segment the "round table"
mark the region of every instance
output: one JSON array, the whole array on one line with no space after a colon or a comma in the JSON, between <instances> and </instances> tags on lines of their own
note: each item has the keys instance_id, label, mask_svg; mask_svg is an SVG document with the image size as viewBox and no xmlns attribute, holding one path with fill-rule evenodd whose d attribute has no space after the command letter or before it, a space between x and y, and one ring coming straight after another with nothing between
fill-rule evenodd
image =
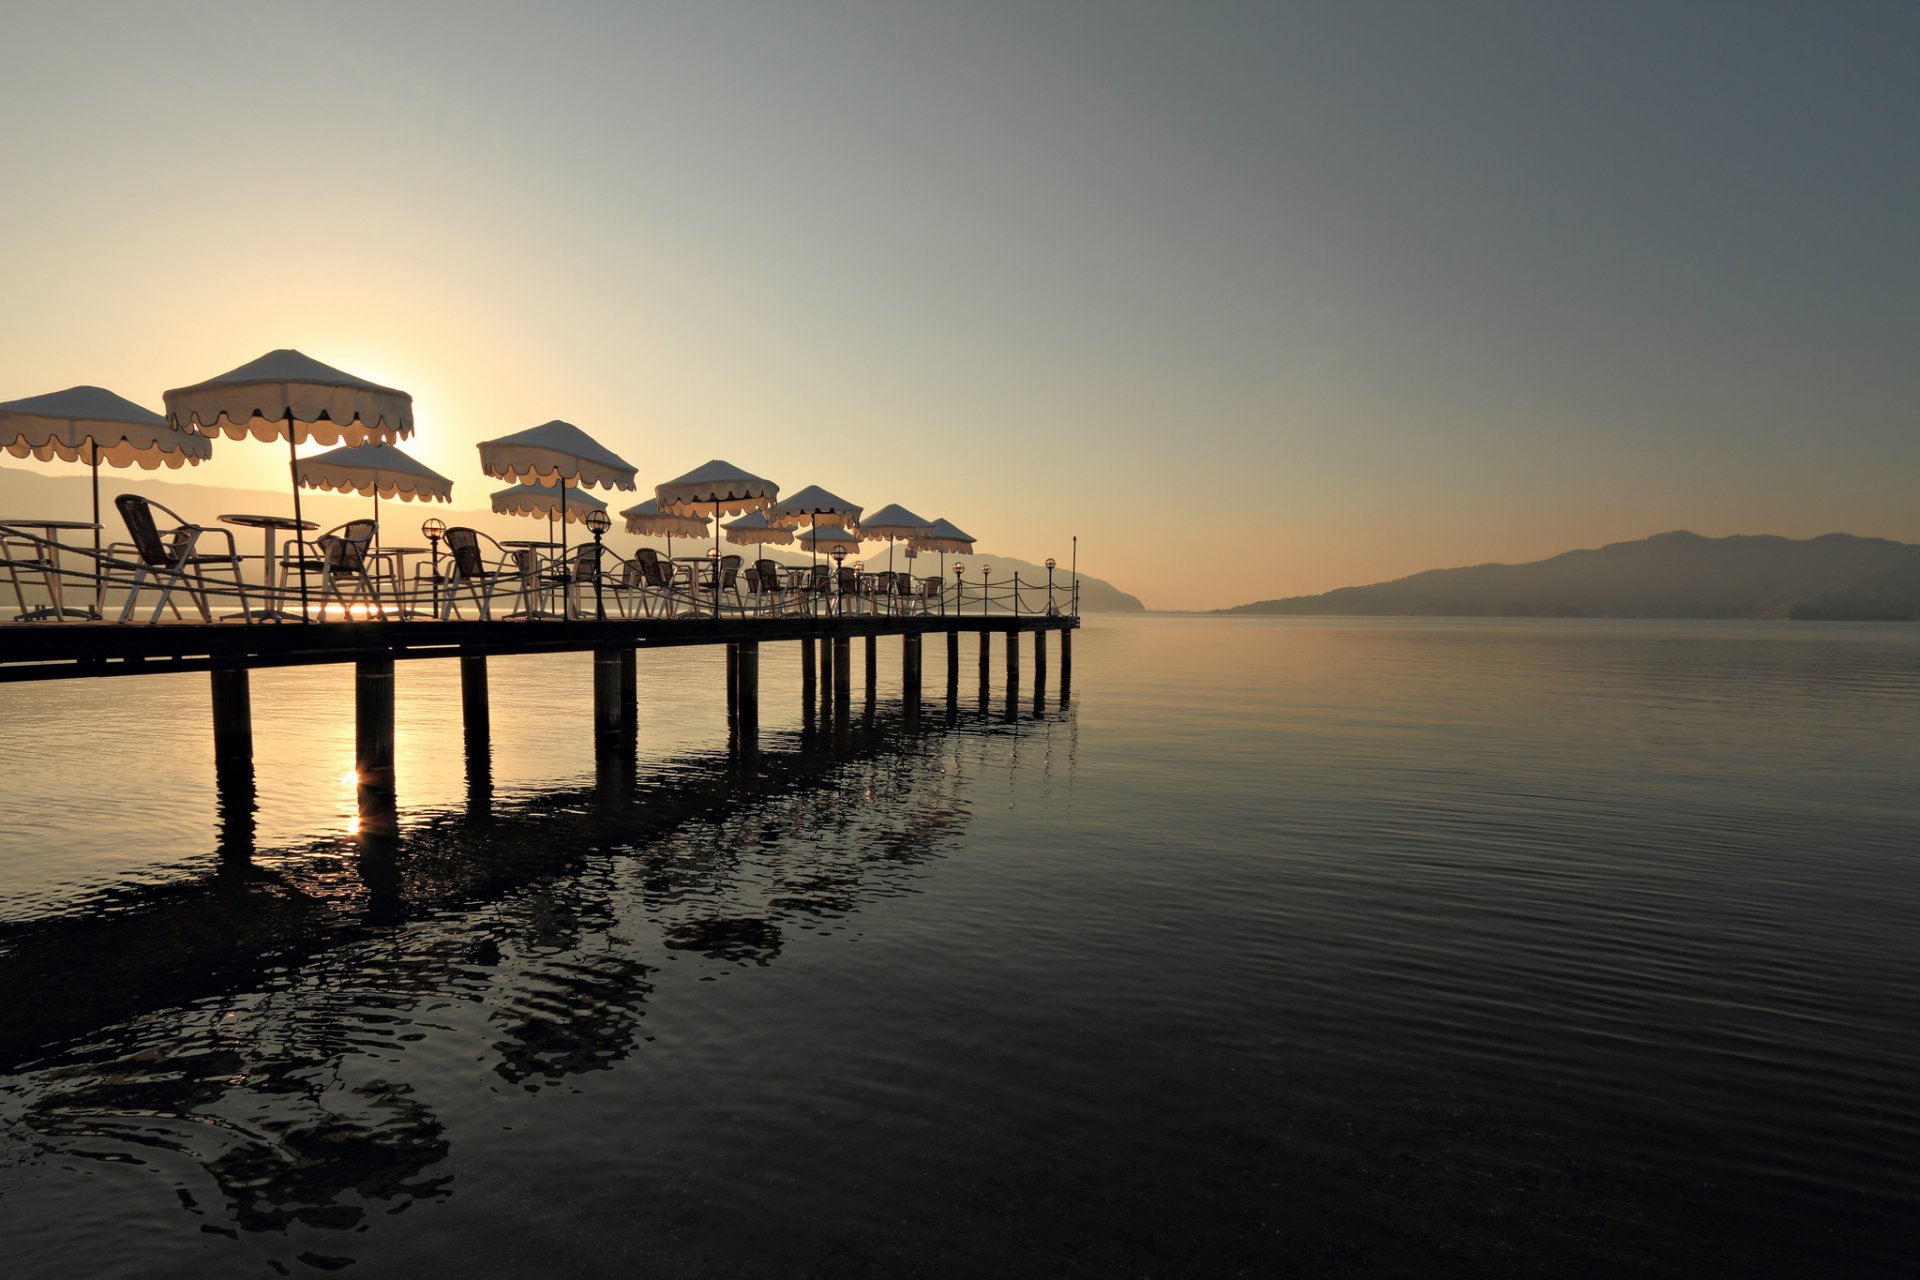
<instances>
[{"instance_id":1,"label":"round table","mask_svg":"<svg viewBox=\"0 0 1920 1280\"><path fill-rule=\"evenodd\" d=\"M217 517L221 522L241 527L261 529L264 534L264 546L263 595L268 607L248 612L247 616L253 616L263 620L303 620L301 615L272 607L274 589L273 582L276 533L281 531L298 532L311 532L319 527L316 522L275 515L241 514L224 514Z\"/></svg>"},{"instance_id":2,"label":"round table","mask_svg":"<svg viewBox=\"0 0 1920 1280\"><path fill-rule=\"evenodd\" d=\"M56 535L63 531L101 531L102 525L92 521L0 518L0 525L41 532L50 545L43 561L37 548L33 562L15 562L15 569L28 568L43 573L52 604L28 611L20 600L23 611L14 620L26 621L65 617L69 614L86 619L97 619L101 616L99 605L104 592L104 573L99 563L95 564L96 600L93 608L68 610L64 606L61 573L57 554L62 548Z\"/></svg>"}]
</instances>

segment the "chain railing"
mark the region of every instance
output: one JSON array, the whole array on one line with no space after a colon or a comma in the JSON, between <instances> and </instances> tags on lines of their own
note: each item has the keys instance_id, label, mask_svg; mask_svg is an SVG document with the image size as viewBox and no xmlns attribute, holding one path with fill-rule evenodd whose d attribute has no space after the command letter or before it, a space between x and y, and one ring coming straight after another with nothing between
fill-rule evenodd
<instances>
[{"instance_id":1,"label":"chain railing","mask_svg":"<svg viewBox=\"0 0 1920 1280\"><path fill-rule=\"evenodd\" d=\"M711 581L676 577L665 586L638 585L630 563L607 550L597 574L571 580L578 563L537 562L531 569L510 557L488 567L480 579L455 578L450 553L417 562L411 581L398 575L403 559L371 547L365 551L365 572L340 567L327 574L313 566L325 553L312 543L297 540L266 567L268 577L291 575L302 557L308 561L310 603L305 616L316 621L436 618L595 618L711 616L715 608ZM12 622L38 621L160 623L171 621L297 619L303 616L291 577L284 585L253 580L265 558L260 555L209 555L161 536L172 558L165 564L148 565L129 542L111 543L96 557L92 548L58 542L28 528L0 525L0 617ZM1037 581L1015 574L997 581L985 570L978 580L863 574L845 592L834 574L824 587L803 569L793 569L785 580L753 590L744 580L721 591L720 612L728 617L1079 615L1079 579L1056 576Z\"/></svg>"}]
</instances>

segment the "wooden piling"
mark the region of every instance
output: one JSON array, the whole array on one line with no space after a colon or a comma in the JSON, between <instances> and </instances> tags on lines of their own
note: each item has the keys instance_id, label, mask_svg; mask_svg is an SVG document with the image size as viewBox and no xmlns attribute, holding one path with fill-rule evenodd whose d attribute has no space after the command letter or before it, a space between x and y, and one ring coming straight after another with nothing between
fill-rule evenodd
<instances>
[{"instance_id":1,"label":"wooden piling","mask_svg":"<svg viewBox=\"0 0 1920 1280\"><path fill-rule=\"evenodd\" d=\"M990 633L984 630L979 633L979 661L978 662L980 687L984 690L988 685L990 677Z\"/></svg>"},{"instance_id":2,"label":"wooden piling","mask_svg":"<svg viewBox=\"0 0 1920 1280\"><path fill-rule=\"evenodd\" d=\"M737 720L743 734L750 739L758 724L758 697L759 641L743 641L738 644L736 667L737 693Z\"/></svg>"},{"instance_id":3,"label":"wooden piling","mask_svg":"<svg viewBox=\"0 0 1920 1280\"><path fill-rule=\"evenodd\" d=\"M833 690L836 701L846 701L850 696L850 637L838 636L832 642L834 672L833 677Z\"/></svg>"},{"instance_id":4,"label":"wooden piling","mask_svg":"<svg viewBox=\"0 0 1920 1280\"><path fill-rule=\"evenodd\" d=\"M619 746L626 736L622 650L598 649L593 652L593 696L596 749L604 752Z\"/></svg>"},{"instance_id":5,"label":"wooden piling","mask_svg":"<svg viewBox=\"0 0 1920 1280\"><path fill-rule=\"evenodd\" d=\"M1033 634L1034 648L1034 670L1036 683L1044 685L1048 662L1048 632L1041 630Z\"/></svg>"},{"instance_id":6,"label":"wooden piling","mask_svg":"<svg viewBox=\"0 0 1920 1280\"><path fill-rule=\"evenodd\" d=\"M803 720L803 732L811 729L817 701L815 640L809 637L801 640L801 661Z\"/></svg>"},{"instance_id":7,"label":"wooden piling","mask_svg":"<svg viewBox=\"0 0 1920 1280\"><path fill-rule=\"evenodd\" d=\"M476 744L486 744L490 739L490 714L487 659L484 655L463 654L460 658L463 722L465 735L470 748Z\"/></svg>"},{"instance_id":8,"label":"wooden piling","mask_svg":"<svg viewBox=\"0 0 1920 1280\"><path fill-rule=\"evenodd\" d=\"M877 688L877 636L868 634L865 638L865 667L866 695L869 702L874 700Z\"/></svg>"},{"instance_id":9,"label":"wooden piling","mask_svg":"<svg viewBox=\"0 0 1920 1280\"><path fill-rule=\"evenodd\" d=\"M637 675L637 651L628 647L619 651L620 685L620 699L625 736L630 739L637 739L638 721Z\"/></svg>"},{"instance_id":10,"label":"wooden piling","mask_svg":"<svg viewBox=\"0 0 1920 1280\"><path fill-rule=\"evenodd\" d=\"M356 659L355 692L356 726L356 769L363 800L370 796L392 797L394 787L393 773L395 732L394 661L390 656Z\"/></svg>"},{"instance_id":11,"label":"wooden piling","mask_svg":"<svg viewBox=\"0 0 1920 1280\"><path fill-rule=\"evenodd\" d=\"M243 763L250 764L252 759L252 735L249 672L245 668L215 669L211 674L212 707L215 765L225 766Z\"/></svg>"},{"instance_id":12,"label":"wooden piling","mask_svg":"<svg viewBox=\"0 0 1920 1280\"><path fill-rule=\"evenodd\" d=\"M1009 631L1005 639L1006 655L1006 679L1009 687L1017 686L1020 680L1020 633L1016 631Z\"/></svg>"},{"instance_id":13,"label":"wooden piling","mask_svg":"<svg viewBox=\"0 0 1920 1280\"><path fill-rule=\"evenodd\" d=\"M740 646L738 642L728 642L725 646L725 660L726 670L725 683L726 713L729 726L737 721L739 701L739 680Z\"/></svg>"}]
</instances>

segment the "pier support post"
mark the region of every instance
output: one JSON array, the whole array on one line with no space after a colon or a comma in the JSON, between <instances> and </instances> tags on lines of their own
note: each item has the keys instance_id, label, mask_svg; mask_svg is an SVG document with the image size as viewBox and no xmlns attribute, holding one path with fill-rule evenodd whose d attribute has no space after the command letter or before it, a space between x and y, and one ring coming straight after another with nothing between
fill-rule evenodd
<instances>
[{"instance_id":1,"label":"pier support post","mask_svg":"<svg viewBox=\"0 0 1920 1280\"><path fill-rule=\"evenodd\" d=\"M730 727L737 725L739 706L739 642L727 642L725 646L725 658L726 668L725 691L727 721Z\"/></svg>"},{"instance_id":2,"label":"pier support post","mask_svg":"<svg viewBox=\"0 0 1920 1280\"><path fill-rule=\"evenodd\" d=\"M1009 631L1005 637L1006 657L1006 678L1009 686L1016 686L1020 680L1020 654L1021 640L1019 631Z\"/></svg>"},{"instance_id":3,"label":"pier support post","mask_svg":"<svg viewBox=\"0 0 1920 1280\"><path fill-rule=\"evenodd\" d=\"M363 810L382 807L381 801L391 804L394 791L394 663L391 657L360 658L355 663L356 765Z\"/></svg>"},{"instance_id":4,"label":"pier support post","mask_svg":"<svg viewBox=\"0 0 1920 1280\"><path fill-rule=\"evenodd\" d=\"M252 764L252 733L249 671L243 668L212 670L211 681L215 765Z\"/></svg>"},{"instance_id":5,"label":"pier support post","mask_svg":"<svg viewBox=\"0 0 1920 1280\"><path fill-rule=\"evenodd\" d=\"M817 695L816 686L816 644L813 638L808 637L801 640L801 676L803 711L803 732L811 729L815 713Z\"/></svg>"},{"instance_id":6,"label":"pier support post","mask_svg":"<svg viewBox=\"0 0 1920 1280\"><path fill-rule=\"evenodd\" d=\"M620 688L620 699L625 737L630 741L637 739L638 717L637 674L637 652L634 648L619 650Z\"/></svg>"},{"instance_id":7,"label":"pier support post","mask_svg":"<svg viewBox=\"0 0 1920 1280\"><path fill-rule=\"evenodd\" d=\"M922 658L923 650L922 637L917 634L909 634L902 637L902 676L905 695L911 700L918 701L922 679Z\"/></svg>"},{"instance_id":8,"label":"pier support post","mask_svg":"<svg viewBox=\"0 0 1920 1280\"><path fill-rule=\"evenodd\" d=\"M1034 670L1036 683L1044 685L1048 664L1048 633L1043 630L1034 632Z\"/></svg>"},{"instance_id":9,"label":"pier support post","mask_svg":"<svg viewBox=\"0 0 1920 1280\"><path fill-rule=\"evenodd\" d=\"M490 713L487 660L484 655L463 654L460 658L463 722L464 732L470 749L476 744L486 745L490 738Z\"/></svg>"},{"instance_id":10,"label":"pier support post","mask_svg":"<svg viewBox=\"0 0 1920 1280\"><path fill-rule=\"evenodd\" d=\"M871 703L875 699L877 687L877 652L878 648L876 635L868 635L865 639L865 686L867 702Z\"/></svg>"},{"instance_id":11,"label":"pier support post","mask_svg":"<svg viewBox=\"0 0 1920 1280\"><path fill-rule=\"evenodd\" d=\"M624 712L625 695L622 650L596 649L593 653L593 696L596 751L606 753L616 750L627 735Z\"/></svg>"},{"instance_id":12,"label":"pier support post","mask_svg":"<svg viewBox=\"0 0 1920 1280\"><path fill-rule=\"evenodd\" d=\"M850 637L838 636L832 642L834 672L833 677L833 691L836 702L846 702L850 696Z\"/></svg>"},{"instance_id":13,"label":"pier support post","mask_svg":"<svg viewBox=\"0 0 1920 1280\"><path fill-rule=\"evenodd\" d=\"M759 643L755 641L738 642L736 663L737 703L736 722L738 739L744 750L751 751L757 748Z\"/></svg>"},{"instance_id":14,"label":"pier support post","mask_svg":"<svg viewBox=\"0 0 1920 1280\"><path fill-rule=\"evenodd\" d=\"M979 634L979 682L983 691L987 688L990 677L990 660L991 636L989 632L983 629Z\"/></svg>"},{"instance_id":15,"label":"pier support post","mask_svg":"<svg viewBox=\"0 0 1920 1280\"><path fill-rule=\"evenodd\" d=\"M1069 698L1072 670L1072 630L1062 630L1060 634L1060 699L1063 707Z\"/></svg>"}]
</instances>

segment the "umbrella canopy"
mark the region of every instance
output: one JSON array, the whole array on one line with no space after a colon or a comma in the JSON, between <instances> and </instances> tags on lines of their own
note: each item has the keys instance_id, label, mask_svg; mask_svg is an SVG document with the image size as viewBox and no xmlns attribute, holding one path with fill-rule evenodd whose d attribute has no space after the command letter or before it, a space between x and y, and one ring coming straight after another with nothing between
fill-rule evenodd
<instances>
[{"instance_id":1,"label":"umbrella canopy","mask_svg":"<svg viewBox=\"0 0 1920 1280\"><path fill-rule=\"evenodd\" d=\"M565 492L559 486L524 484L494 492L491 496L492 511L499 514L533 516L583 523L589 511L606 509L604 500L579 491Z\"/></svg>"},{"instance_id":2,"label":"umbrella canopy","mask_svg":"<svg viewBox=\"0 0 1920 1280\"><path fill-rule=\"evenodd\" d=\"M774 525L793 528L805 525L829 524L848 529L859 528L862 508L818 486L808 486L771 507L768 512L768 520Z\"/></svg>"},{"instance_id":3,"label":"umbrella canopy","mask_svg":"<svg viewBox=\"0 0 1920 1280\"><path fill-rule=\"evenodd\" d=\"M889 504L861 522L859 528L863 541L903 541L909 538L925 538L933 533L933 524L896 504Z\"/></svg>"},{"instance_id":4,"label":"umbrella canopy","mask_svg":"<svg viewBox=\"0 0 1920 1280\"><path fill-rule=\"evenodd\" d=\"M99 463L118 467L138 466L147 470L195 465L211 457L212 441L204 436L180 430L162 416L101 387L83 385L52 393L0 403L0 447L14 457L89 463L91 470L94 525L100 525ZM100 529L94 535L96 566L100 557ZM96 613L105 579L97 578Z\"/></svg>"},{"instance_id":5,"label":"umbrella canopy","mask_svg":"<svg viewBox=\"0 0 1920 1280\"><path fill-rule=\"evenodd\" d=\"M412 399L407 393L366 381L290 349L280 349L205 382L163 393L168 416L176 426L211 436L273 440L357 445L369 441L390 443L413 434Z\"/></svg>"},{"instance_id":6,"label":"umbrella canopy","mask_svg":"<svg viewBox=\"0 0 1920 1280\"><path fill-rule=\"evenodd\" d=\"M770 523L764 512L754 512L724 525L726 541L738 545L788 545L794 542L794 534L791 529L779 527Z\"/></svg>"},{"instance_id":7,"label":"umbrella canopy","mask_svg":"<svg viewBox=\"0 0 1920 1280\"><path fill-rule=\"evenodd\" d=\"M599 487L628 490L636 488L636 469L573 425L558 419L478 445L484 472L497 478L522 482L523 487L549 480L560 492L557 506L561 531L563 578L565 574L566 521L574 518L567 490L578 487ZM594 505L603 510L605 504L594 499Z\"/></svg>"},{"instance_id":8,"label":"umbrella canopy","mask_svg":"<svg viewBox=\"0 0 1920 1280\"><path fill-rule=\"evenodd\" d=\"M636 489L636 468L573 425L558 419L478 445L483 469L491 477L524 483L563 482L569 487L601 487L624 490Z\"/></svg>"},{"instance_id":9,"label":"umbrella canopy","mask_svg":"<svg viewBox=\"0 0 1920 1280\"><path fill-rule=\"evenodd\" d=\"M704 515L700 516L662 513L657 499L651 498L624 510L620 514L626 522L626 532L639 536L705 536L711 531L710 519Z\"/></svg>"},{"instance_id":10,"label":"umbrella canopy","mask_svg":"<svg viewBox=\"0 0 1920 1280\"><path fill-rule=\"evenodd\" d=\"M965 554L972 552L976 540L943 518L937 518L931 522L929 534L912 537L909 542L910 549Z\"/></svg>"},{"instance_id":11,"label":"umbrella canopy","mask_svg":"<svg viewBox=\"0 0 1920 1280\"><path fill-rule=\"evenodd\" d=\"M298 460L298 479L304 487L392 499L451 502L453 482L409 456L397 447L377 442L356 446L346 446Z\"/></svg>"},{"instance_id":12,"label":"umbrella canopy","mask_svg":"<svg viewBox=\"0 0 1920 1280\"><path fill-rule=\"evenodd\" d=\"M778 497L778 485L720 460L714 460L656 488L656 496L662 511L689 515L706 514L710 508L715 518L764 509Z\"/></svg>"},{"instance_id":13,"label":"umbrella canopy","mask_svg":"<svg viewBox=\"0 0 1920 1280\"><path fill-rule=\"evenodd\" d=\"M809 549L829 552L836 546L845 547L850 554L857 554L861 538L839 527L822 525L808 530L798 536L799 543Z\"/></svg>"},{"instance_id":14,"label":"umbrella canopy","mask_svg":"<svg viewBox=\"0 0 1920 1280\"><path fill-rule=\"evenodd\" d=\"M309 441L324 444L392 443L413 434L412 401L407 393L366 381L290 349L279 349L208 381L163 393L169 419L178 427L210 436L225 434L234 439L287 440L295 521L302 522L297 445ZM307 557L300 557L300 620L308 621Z\"/></svg>"},{"instance_id":15,"label":"umbrella canopy","mask_svg":"<svg viewBox=\"0 0 1920 1280\"><path fill-rule=\"evenodd\" d=\"M137 465L146 470L196 464L211 457L211 439L175 428L165 417L98 386L76 386L62 391L0 403L0 447L16 457L106 464L121 467Z\"/></svg>"},{"instance_id":16,"label":"umbrella canopy","mask_svg":"<svg viewBox=\"0 0 1920 1280\"><path fill-rule=\"evenodd\" d=\"M662 510L670 513L700 514L710 506L715 523L714 553L717 560L719 544L718 522L725 515L765 510L778 496L778 485L717 459L656 488L656 497ZM721 575L713 573L714 617L718 619Z\"/></svg>"}]
</instances>

